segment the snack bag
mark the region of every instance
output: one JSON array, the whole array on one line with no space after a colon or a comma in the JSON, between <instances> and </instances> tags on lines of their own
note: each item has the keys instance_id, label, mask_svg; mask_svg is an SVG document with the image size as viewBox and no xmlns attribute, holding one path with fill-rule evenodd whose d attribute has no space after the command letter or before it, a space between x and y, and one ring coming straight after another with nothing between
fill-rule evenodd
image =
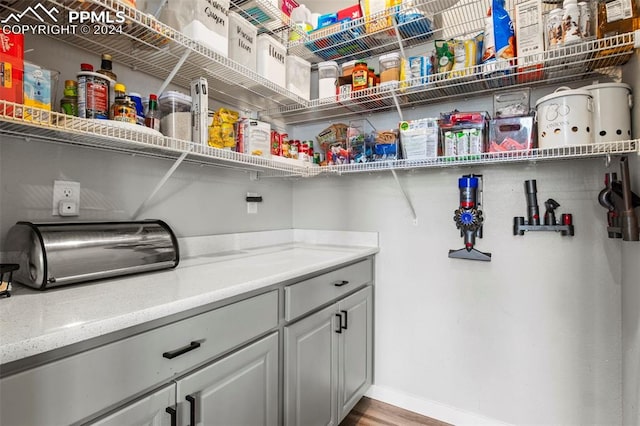
<instances>
[{"instance_id":1,"label":"snack bag","mask_svg":"<svg viewBox=\"0 0 640 426\"><path fill-rule=\"evenodd\" d=\"M489 10L486 20L484 38L483 63L487 63L493 61L503 59L511 60L516 57L515 46L515 36L513 23L508 13L505 8L504 0L492 0L492 6Z\"/></svg>"}]
</instances>

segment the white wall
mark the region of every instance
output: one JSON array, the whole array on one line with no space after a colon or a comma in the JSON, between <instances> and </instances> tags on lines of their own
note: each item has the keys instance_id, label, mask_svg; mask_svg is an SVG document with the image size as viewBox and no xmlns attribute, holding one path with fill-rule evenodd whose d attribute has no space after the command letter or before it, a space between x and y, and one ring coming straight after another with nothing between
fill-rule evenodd
<instances>
[{"instance_id":1,"label":"white wall","mask_svg":"<svg viewBox=\"0 0 640 426\"><path fill-rule=\"evenodd\" d=\"M623 272L622 281L622 353L623 401L623 425L628 426L640 426L640 261L640 242L622 242L622 268ZM625 78L635 86L634 101L634 138L640 138L640 88L640 52L636 51L635 56L625 68ZM631 186L636 194L640 194L640 157L630 158L629 162L632 180ZM636 213L640 214L640 209L636 209Z\"/></svg>"}]
</instances>

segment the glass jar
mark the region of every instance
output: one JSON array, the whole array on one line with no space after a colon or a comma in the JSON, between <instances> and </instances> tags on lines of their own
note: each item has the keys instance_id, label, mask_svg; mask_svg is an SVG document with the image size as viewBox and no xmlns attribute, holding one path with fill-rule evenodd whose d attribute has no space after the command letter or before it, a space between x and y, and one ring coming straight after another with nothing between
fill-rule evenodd
<instances>
[{"instance_id":1,"label":"glass jar","mask_svg":"<svg viewBox=\"0 0 640 426\"><path fill-rule=\"evenodd\" d=\"M368 78L369 72L368 67L366 62L362 61L357 61L352 73L352 91L357 91L367 89L369 80Z\"/></svg>"}]
</instances>

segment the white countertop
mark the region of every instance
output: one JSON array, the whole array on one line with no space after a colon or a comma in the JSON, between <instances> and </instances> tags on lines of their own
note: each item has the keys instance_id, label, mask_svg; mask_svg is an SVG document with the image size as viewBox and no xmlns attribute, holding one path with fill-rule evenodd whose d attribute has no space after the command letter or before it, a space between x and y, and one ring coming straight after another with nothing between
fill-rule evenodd
<instances>
[{"instance_id":1,"label":"white countertop","mask_svg":"<svg viewBox=\"0 0 640 426\"><path fill-rule=\"evenodd\" d=\"M0 314L2 321L0 336L0 364L5 364L28 357L216 302L359 259L377 253L377 239L375 245L350 245L371 242L371 238L350 240L341 233L334 234L339 239L314 236L296 234L292 241L286 242L288 235L274 239L259 232L261 247L251 247L235 238L233 243L215 244L215 250L207 251L201 240L196 245L181 240L180 247L184 254L177 268L173 269L76 285L72 285L44 291L32 290L15 284L12 297L0 300ZM239 234L242 240L251 240L253 233ZM265 244L270 240L278 244L272 245Z\"/></svg>"}]
</instances>

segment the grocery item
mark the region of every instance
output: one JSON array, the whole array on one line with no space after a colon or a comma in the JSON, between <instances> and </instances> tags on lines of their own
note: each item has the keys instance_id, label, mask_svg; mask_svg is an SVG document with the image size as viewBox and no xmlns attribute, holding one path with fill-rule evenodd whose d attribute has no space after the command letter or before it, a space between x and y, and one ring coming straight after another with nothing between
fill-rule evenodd
<instances>
[{"instance_id":1,"label":"grocery item","mask_svg":"<svg viewBox=\"0 0 640 426\"><path fill-rule=\"evenodd\" d=\"M626 33L630 33L640 29L640 5L637 1L631 0L613 0L598 2L598 18L597 35L598 39Z\"/></svg>"},{"instance_id":2,"label":"grocery item","mask_svg":"<svg viewBox=\"0 0 640 426\"><path fill-rule=\"evenodd\" d=\"M191 81L190 85L191 91L192 105L191 109L192 117L192 141L197 144L207 144L208 138L208 125L209 121L208 116L208 82L206 78L202 77Z\"/></svg>"},{"instance_id":3,"label":"grocery item","mask_svg":"<svg viewBox=\"0 0 640 426\"><path fill-rule=\"evenodd\" d=\"M505 4L504 0L492 0L492 7L486 20L483 49L483 54L482 61L484 65L483 71L487 74L499 73L503 73L509 68L510 62L516 55L515 36L511 19L505 8Z\"/></svg>"},{"instance_id":4,"label":"grocery item","mask_svg":"<svg viewBox=\"0 0 640 426\"><path fill-rule=\"evenodd\" d=\"M292 24L292 29L289 36L289 41L295 41L300 39L302 35L306 34L312 30L313 30L311 12L304 4L300 4L300 5L292 9L290 16Z\"/></svg>"},{"instance_id":5,"label":"grocery item","mask_svg":"<svg viewBox=\"0 0 640 426\"><path fill-rule=\"evenodd\" d=\"M132 100L126 93L126 86L121 83L116 83L114 87L115 94L115 98L110 110L110 118L115 121L119 121L133 124L137 124L136 111L136 107Z\"/></svg>"},{"instance_id":6,"label":"grocery item","mask_svg":"<svg viewBox=\"0 0 640 426\"><path fill-rule=\"evenodd\" d=\"M228 53L230 59L255 72L257 68L257 27L243 18L238 14L234 12L229 12L229 42Z\"/></svg>"},{"instance_id":7,"label":"grocery item","mask_svg":"<svg viewBox=\"0 0 640 426\"><path fill-rule=\"evenodd\" d=\"M540 0L529 0L515 5L515 14L514 18L515 22L516 49L518 58L517 66L519 82L533 81L542 79L543 75L542 71L543 65L544 41L544 30L542 14L542 4Z\"/></svg>"},{"instance_id":8,"label":"grocery item","mask_svg":"<svg viewBox=\"0 0 640 426\"><path fill-rule=\"evenodd\" d=\"M140 94L136 92L130 92L128 95L131 100L134 104L136 109L136 124L144 126L145 124L145 110L143 105L142 98Z\"/></svg>"},{"instance_id":9,"label":"grocery item","mask_svg":"<svg viewBox=\"0 0 640 426\"><path fill-rule=\"evenodd\" d=\"M161 94L159 98L159 105L161 113L161 120L160 129L163 134L168 137L191 141L192 137L191 116L191 112L192 100L190 96L174 91L168 91Z\"/></svg>"},{"instance_id":10,"label":"grocery item","mask_svg":"<svg viewBox=\"0 0 640 426\"><path fill-rule=\"evenodd\" d=\"M113 72L112 67L112 56L108 54L103 54L101 58L101 68L95 72L105 75L113 81L117 81L117 75Z\"/></svg>"},{"instance_id":11,"label":"grocery item","mask_svg":"<svg viewBox=\"0 0 640 426\"><path fill-rule=\"evenodd\" d=\"M436 40L435 44L437 63L437 72L442 73L447 72L451 70L453 66L454 56L450 43L444 40Z\"/></svg>"},{"instance_id":12,"label":"grocery item","mask_svg":"<svg viewBox=\"0 0 640 426\"><path fill-rule=\"evenodd\" d=\"M327 98L334 98L336 94L336 90L338 73L339 68L337 62L333 61L318 62L318 91L320 99Z\"/></svg>"},{"instance_id":13,"label":"grocery item","mask_svg":"<svg viewBox=\"0 0 640 426\"><path fill-rule=\"evenodd\" d=\"M379 60L380 68L379 66L380 74L380 82L382 85L387 84L397 84L400 80L400 53L396 52L393 52L388 54L380 56Z\"/></svg>"},{"instance_id":14,"label":"grocery item","mask_svg":"<svg viewBox=\"0 0 640 426\"><path fill-rule=\"evenodd\" d=\"M476 43L475 39L470 39L466 40L454 40L452 44L453 46L453 63L452 70L449 77L458 77L473 73L472 67L476 65L476 58L477 54L476 49Z\"/></svg>"},{"instance_id":15,"label":"grocery item","mask_svg":"<svg viewBox=\"0 0 640 426\"><path fill-rule=\"evenodd\" d=\"M257 73L266 79L282 87L286 87L286 47L267 34L262 34L257 37Z\"/></svg>"},{"instance_id":16,"label":"grocery item","mask_svg":"<svg viewBox=\"0 0 640 426\"><path fill-rule=\"evenodd\" d=\"M374 134L375 143L374 152L374 161L382 161L395 160L399 158L398 139L398 129L389 129L391 130L375 131Z\"/></svg>"},{"instance_id":17,"label":"grocery item","mask_svg":"<svg viewBox=\"0 0 640 426\"><path fill-rule=\"evenodd\" d=\"M368 88L368 70L367 63L363 61L357 61L351 76L352 78L352 90L355 91L363 90Z\"/></svg>"},{"instance_id":18,"label":"grocery item","mask_svg":"<svg viewBox=\"0 0 640 426\"><path fill-rule=\"evenodd\" d=\"M548 148L573 145L588 144L593 142L593 98L588 90L570 89L566 87L560 87L553 93L539 99L536 104L536 111L538 122L538 143L540 148Z\"/></svg>"},{"instance_id":19,"label":"grocery item","mask_svg":"<svg viewBox=\"0 0 640 426\"><path fill-rule=\"evenodd\" d=\"M158 99L156 94L149 94L149 103L145 113L144 122L145 126L160 132L161 123L160 122L160 112L158 108Z\"/></svg>"},{"instance_id":20,"label":"grocery item","mask_svg":"<svg viewBox=\"0 0 640 426\"><path fill-rule=\"evenodd\" d=\"M580 15L579 22L580 32L583 39L588 39L594 35L593 30L592 19L592 15L590 3L582 1L578 3L579 11Z\"/></svg>"},{"instance_id":21,"label":"grocery item","mask_svg":"<svg viewBox=\"0 0 640 426\"><path fill-rule=\"evenodd\" d=\"M256 120L248 119L243 119L239 124L239 138L238 145L242 148L242 152L246 154L268 158L271 158L270 136L271 138L271 128L270 124Z\"/></svg>"},{"instance_id":22,"label":"grocery item","mask_svg":"<svg viewBox=\"0 0 640 426\"><path fill-rule=\"evenodd\" d=\"M556 8L549 12L547 18L545 27L546 31L546 49L554 49L563 46L562 27L562 17L564 13L563 9Z\"/></svg>"},{"instance_id":23,"label":"grocery item","mask_svg":"<svg viewBox=\"0 0 640 426\"><path fill-rule=\"evenodd\" d=\"M236 137L234 127L239 118L239 113L235 111L224 108L219 108L214 114L211 125L208 130L208 145L216 148L233 150L236 145Z\"/></svg>"},{"instance_id":24,"label":"grocery item","mask_svg":"<svg viewBox=\"0 0 640 426\"><path fill-rule=\"evenodd\" d=\"M77 82L74 80L66 80L63 95L64 95L60 102L61 112L71 116L78 116L78 103Z\"/></svg>"},{"instance_id":25,"label":"grocery item","mask_svg":"<svg viewBox=\"0 0 640 426\"><path fill-rule=\"evenodd\" d=\"M382 30L388 29L393 27L392 15L389 13L389 9L399 7L401 0L363 0L363 9L365 18L365 31L370 34L378 32ZM394 30L386 31L392 35L395 34Z\"/></svg>"},{"instance_id":26,"label":"grocery item","mask_svg":"<svg viewBox=\"0 0 640 426\"><path fill-rule=\"evenodd\" d=\"M78 116L82 118L99 119L109 119L111 102L110 89L115 83L115 81L100 73L93 72L93 67L89 64L81 64L81 71L77 74L78 88Z\"/></svg>"},{"instance_id":27,"label":"grocery item","mask_svg":"<svg viewBox=\"0 0 640 426\"><path fill-rule=\"evenodd\" d=\"M52 89L51 78L51 72L31 63L24 62L23 89L23 102L26 107L32 107L49 111L51 110ZM48 121L50 116L48 113L43 114L30 108L24 108L23 118L27 120L44 121Z\"/></svg>"},{"instance_id":28,"label":"grocery item","mask_svg":"<svg viewBox=\"0 0 640 426\"><path fill-rule=\"evenodd\" d=\"M580 11L577 0L564 0L563 5L562 27L563 31L563 43L566 45L576 43L582 41L582 36L580 32Z\"/></svg>"},{"instance_id":29,"label":"grocery item","mask_svg":"<svg viewBox=\"0 0 640 426\"><path fill-rule=\"evenodd\" d=\"M357 60L349 60L351 61L344 62L341 67L342 75L343 76L351 76L352 73L355 67L356 61Z\"/></svg>"},{"instance_id":30,"label":"grocery item","mask_svg":"<svg viewBox=\"0 0 640 426\"><path fill-rule=\"evenodd\" d=\"M297 56L291 55L287 55L286 60L286 89L307 100L310 100L311 76L311 63Z\"/></svg>"},{"instance_id":31,"label":"grocery item","mask_svg":"<svg viewBox=\"0 0 640 426\"><path fill-rule=\"evenodd\" d=\"M23 80L24 58L24 34L7 33L1 32L0 37L0 99L18 104L23 104ZM5 109L4 106L0 106L0 112L9 115L14 113L17 115L18 111L14 112L14 108L10 106Z\"/></svg>"},{"instance_id":32,"label":"grocery item","mask_svg":"<svg viewBox=\"0 0 640 426\"><path fill-rule=\"evenodd\" d=\"M437 118L425 118L401 122L399 126L400 134L400 141L402 149L403 158L407 160L418 160L432 158L436 158L438 154L439 131Z\"/></svg>"}]
</instances>

